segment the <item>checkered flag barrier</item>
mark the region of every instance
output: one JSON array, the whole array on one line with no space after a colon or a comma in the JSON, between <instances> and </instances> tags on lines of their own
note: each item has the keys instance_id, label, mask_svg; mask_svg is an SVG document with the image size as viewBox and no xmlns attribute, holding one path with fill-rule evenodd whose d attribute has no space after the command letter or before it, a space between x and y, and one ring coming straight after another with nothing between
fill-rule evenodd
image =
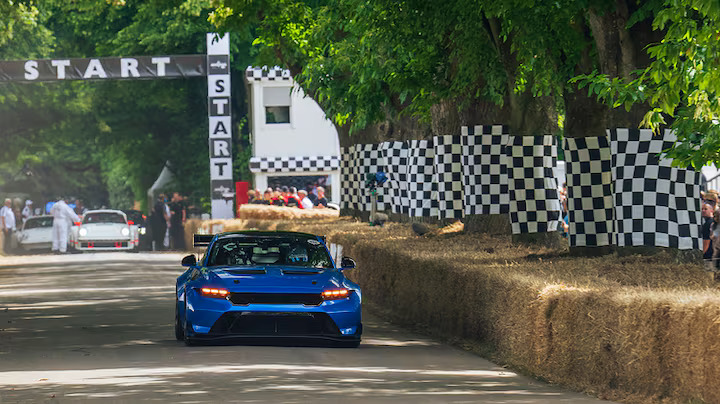
<instances>
[{"instance_id":1,"label":"checkered flag barrier","mask_svg":"<svg viewBox=\"0 0 720 404\"><path fill-rule=\"evenodd\" d=\"M672 159L660 158L658 154L672 146L676 139L673 133L666 130L662 137L654 137L650 129L637 129L618 128L608 130L612 155L612 178L614 186L614 205L616 240L617 246L654 246L684 249L700 249L700 198L701 174L692 170L672 167Z\"/></svg>"},{"instance_id":2,"label":"checkered flag barrier","mask_svg":"<svg viewBox=\"0 0 720 404\"><path fill-rule=\"evenodd\" d=\"M435 170L434 181L437 185L438 207L438 219L461 219L464 215L463 163L463 149L461 136L446 135L434 137L434 164Z\"/></svg>"},{"instance_id":3,"label":"checkered flag barrier","mask_svg":"<svg viewBox=\"0 0 720 404\"><path fill-rule=\"evenodd\" d=\"M340 156L308 156L306 157L252 157L250 160L250 171L256 173L291 172L305 172L332 171L340 168Z\"/></svg>"},{"instance_id":4,"label":"checkered flag barrier","mask_svg":"<svg viewBox=\"0 0 720 404\"><path fill-rule=\"evenodd\" d=\"M607 246L614 243L613 236L613 200L611 166L612 162L611 148L606 136L600 137L566 138L564 144L568 193L569 227L569 240L570 246Z\"/></svg>"},{"instance_id":5,"label":"checkered flag barrier","mask_svg":"<svg viewBox=\"0 0 720 404\"><path fill-rule=\"evenodd\" d=\"M289 70L276 66L269 68L267 66L259 67L248 66L246 70L246 79L248 82L259 81L291 80L291 75Z\"/></svg>"},{"instance_id":6,"label":"checkered flag barrier","mask_svg":"<svg viewBox=\"0 0 720 404\"><path fill-rule=\"evenodd\" d=\"M363 145L355 145L357 154L357 158L356 163L359 168L358 172L361 189L361 196L360 200L361 206L361 210L370 212L372 209L372 200L370 191L365 186L365 180L368 173L373 174L386 171L382 149L382 144L365 144ZM378 211L384 211L386 208L385 204L384 187L377 187L377 207Z\"/></svg>"},{"instance_id":7,"label":"checkered flag barrier","mask_svg":"<svg viewBox=\"0 0 720 404\"><path fill-rule=\"evenodd\" d=\"M555 137L551 135L542 136L510 136L507 148L509 189L510 195L510 219L513 234L550 232L557 231L560 219L561 207L559 199L557 182L553 172L557 162L557 154Z\"/></svg>"},{"instance_id":8,"label":"checkered flag barrier","mask_svg":"<svg viewBox=\"0 0 720 404\"><path fill-rule=\"evenodd\" d=\"M341 209L358 209L358 201L353 199L353 190L357 188L352 171L353 161L352 156L354 152L354 145L349 148L341 148Z\"/></svg>"},{"instance_id":9,"label":"checkered flag barrier","mask_svg":"<svg viewBox=\"0 0 720 404\"><path fill-rule=\"evenodd\" d=\"M409 160L409 146L408 142L397 142L386 142L382 144L382 151L387 171L388 181L383 187L385 189L386 199L389 202L391 211L394 213L409 215L408 182Z\"/></svg>"},{"instance_id":10,"label":"checkered flag barrier","mask_svg":"<svg viewBox=\"0 0 720 404\"><path fill-rule=\"evenodd\" d=\"M462 160L463 168L464 204L464 211L465 215L486 214L500 214L509 212L509 197L506 152L509 136L507 127L502 125L484 125L486 126L461 127L463 154Z\"/></svg>"},{"instance_id":11,"label":"checkered flag barrier","mask_svg":"<svg viewBox=\"0 0 720 404\"><path fill-rule=\"evenodd\" d=\"M437 183L434 181L435 175L434 159L435 153L432 140L411 140L409 143L409 150L408 155L409 159L408 180L409 217L438 217Z\"/></svg>"},{"instance_id":12,"label":"checkered flag barrier","mask_svg":"<svg viewBox=\"0 0 720 404\"><path fill-rule=\"evenodd\" d=\"M343 165L341 169L341 180L343 184L341 192L342 197L341 208L352 209L362 211L371 211L371 196L369 191L365 185L366 174L385 170L384 158L382 148L384 144L357 144L341 150ZM377 206L378 210L386 210L386 205L382 187L379 186L377 196Z\"/></svg>"}]
</instances>

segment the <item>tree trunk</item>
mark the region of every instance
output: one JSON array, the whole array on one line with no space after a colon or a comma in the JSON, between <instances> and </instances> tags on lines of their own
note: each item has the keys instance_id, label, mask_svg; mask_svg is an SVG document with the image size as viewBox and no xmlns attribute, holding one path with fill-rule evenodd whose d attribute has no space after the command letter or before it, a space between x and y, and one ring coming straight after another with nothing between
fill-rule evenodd
<instances>
[{"instance_id":1,"label":"tree trunk","mask_svg":"<svg viewBox=\"0 0 720 404\"><path fill-rule=\"evenodd\" d=\"M549 96L535 97L529 89L532 88L532 83L527 83L525 91L521 93L515 92L516 82L516 74L519 67L519 63L514 52L511 48L512 38L506 38L501 30L499 21L495 19L487 19L486 24L493 37L498 54L507 75L507 90L510 114L509 125L511 134L517 136L534 136L558 133L558 116L553 97ZM552 248L558 248L562 245L561 236L556 230L552 232L515 234L512 238L514 242L529 244L540 244Z\"/></svg>"}]
</instances>

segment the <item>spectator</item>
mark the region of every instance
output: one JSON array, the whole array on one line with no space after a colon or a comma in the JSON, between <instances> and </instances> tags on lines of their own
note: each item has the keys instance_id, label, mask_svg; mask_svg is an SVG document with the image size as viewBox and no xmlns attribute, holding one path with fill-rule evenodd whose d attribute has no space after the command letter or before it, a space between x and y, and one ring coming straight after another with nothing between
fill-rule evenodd
<instances>
[{"instance_id":1,"label":"spectator","mask_svg":"<svg viewBox=\"0 0 720 404\"><path fill-rule=\"evenodd\" d=\"M251 203L255 204L270 205L272 202L272 190L271 188L267 188L262 196L262 198L257 198ZM258 195L260 195L259 192L258 190Z\"/></svg>"},{"instance_id":2,"label":"spectator","mask_svg":"<svg viewBox=\"0 0 720 404\"><path fill-rule=\"evenodd\" d=\"M76 198L74 212L79 216L84 216L88 209L84 207L84 204L82 200Z\"/></svg>"},{"instance_id":3,"label":"spectator","mask_svg":"<svg viewBox=\"0 0 720 404\"><path fill-rule=\"evenodd\" d=\"M279 188L276 188L271 199L271 205L278 206L284 206L284 200L281 192Z\"/></svg>"},{"instance_id":4,"label":"spectator","mask_svg":"<svg viewBox=\"0 0 720 404\"><path fill-rule=\"evenodd\" d=\"M561 202L566 200L567 198L567 186L566 182L563 182L563 183L559 189L559 197L561 201Z\"/></svg>"},{"instance_id":5,"label":"spectator","mask_svg":"<svg viewBox=\"0 0 720 404\"><path fill-rule=\"evenodd\" d=\"M317 199L316 190L316 185L312 183L307 183L305 189L307 193L307 197L312 201L314 206L314 204L316 199Z\"/></svg>"},{"instance_id":6,"label":"spectator","mask_svg":"<svg viewBox=\"0 0 720 404\"><path fill-rule=\"evenodd\" d=\"M712 234L713 216L714 216L713 207L708 203L704 203L702 207L701 213L702 217L701 233L703 238L703 258L706 260L710 260L713 256L713 248L711 238Z\"/></svg>"},{"instance_id":7,"label":"spectator","mask_svg":"<svg viewBox=\"0 0 720 404\"><path fill-rule=\"evenodd\" d=\"M710 248L712 251L712 270L720 269L720 209L714 211L713 216L713 222L711 228L711 234L710 236L712 241Z\"/></svg>"},{"instance_id":8,"label":"spectator","mask_svg":"<svg viewBox=\"0 0 720 404\"><path fill-rule=\"evenodd\" d=\"M319 186L316 189L318 194L317 199L315 202L315 207L327 207L328 202L326 198L325 197L325 191L323 187Z\"/></svg>"},{"instance_id":9,"label":"spectator","mask_svg":"<svg viewBox=\"0 0 720 404\"><path fill-rule=\"evenodd\" d=\"M295 187L291 187L285 198L285 206L294 207L298 207L302 208L300 201L300 199L297 194L297 190Z\"/></svg>"},{"instance_id":10,"label":"spectator","mask_svg":"<svg viewBox=\"0 0 720 404\"><path fill-rule=\"evenodd\" d=\"M11 244L12 236L16 226L15 216L12 209L12 202L9 198L4 200L4 206L0 210L0 221L2 226L2 230L4 238L3 247L3 252L6 254L10 254L11 250Z\"/></svg>"},{"instance_id":11,"label":"spectator","mask_svg":"<svg viewBox=\"0 0 720 404\"><path fill-rule=\"evenodd\" d=\"M159 194L153 207L150 217L150 221L153 244L156 251L163 250L164 240L165 234L167 230L167 224L165 216L165 205L164 201L165 197L164 194Z\"/></svg>"},{"instance_id":12,"label":"spectator","mask_svg":"<svg viewBox=\"0 0 720 404\"><path fill-rule=\"evenodd\" d=\"M186 249L185 245L184 224L186 221L186 211L183 197L178 192L174 192L169 207L171 212L170 215L170 238L172 249L183 251Z\"/></svg>"},{"instance_id":13,"label":"spectator","mask_svg":"<svg viewBox=\"0 0 720 404\"><path fill-rule=\"evenodd\" d=\"M304 209L312 209L314 206L314 204L308 195L308 192L304 190L298 190L298 195L301 200L300 201L300 207Z\"/></svg>"},{"instance_id":14,"label":"spectator","mask_svg":"<svg viewBox=\"0 0 720 404\"><path fill-rule=\"evenodd\" d=\"M27 220L27 219L34 216L33 207L33 201L29 199L25 201L25 206L22 211L22 221L24 224Z\"/></svg>"},{"instance_id":15,"label":"spectator","mask_svg":"<svg viewBox=\"0 0 720 404\"><path fill-rule=\"evenodd\" d=\"M257 195L255 190L249 190L248 193L248 204L252 204L255 203L256 198L256 194L258 198L259 196L259 192Z\"/></svg>"},{"instance_id":16,"label":"spectator","mask_svg":"<svg viewBox=\"0 0 720 404\"><path fill-rule=\"evenodd\" d=\"M563 217L561 224L562 224L563 231L562 235L566 238L569 238L569 217L568 202L566 197L562 199Z\"/></svg>"},{"instance_id":17,"label":"spectator","mask_svg":"<svg viewBox=\"0 0 720 404\"><path fill-rule=\"evenodd\" d=\"M711 190L709 190L703 194L703 202L709 204L710 204L713 209L713 211L717 208L718 204L718 195L717 191Z\"/></svg>"},{"instance_id":18,"label":"spectator","mask_svg":"<svg viewBox=\"0 0 720 404\"><path fill-rule=\"evenodd\" d=\"M68 235L73 222L78 222L81 220L71 207L65 202L64 198L61 197L53 206L50 213L52 214L53 218L52 249L53 253L59 254L63 254L67 253Z\"/></svg>"}]
</instances>

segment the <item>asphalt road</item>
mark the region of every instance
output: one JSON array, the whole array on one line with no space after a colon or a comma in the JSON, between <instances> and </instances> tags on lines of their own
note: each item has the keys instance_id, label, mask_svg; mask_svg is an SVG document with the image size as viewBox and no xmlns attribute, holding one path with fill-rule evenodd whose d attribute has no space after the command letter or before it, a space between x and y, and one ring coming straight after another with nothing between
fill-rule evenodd
<instances>
[{"instance_id":1,"label":"asphalt road","mask_svg":"<svg viewBox=\"0 0 720 404\"><path fill-rule=\"evenodd\" d=\"M0 403L148 402L197 403L235 402L284 403L412 402L417 403L598 403L603 401L547 385L504 369L477 356L396 327L365 312L363 344L357 349L314 347L237 345L189 347L175 340L173 333L173 294L175 278L181 272L180 255L107 253L87 255L0 257Z\"/></svg>"}]
</instances>

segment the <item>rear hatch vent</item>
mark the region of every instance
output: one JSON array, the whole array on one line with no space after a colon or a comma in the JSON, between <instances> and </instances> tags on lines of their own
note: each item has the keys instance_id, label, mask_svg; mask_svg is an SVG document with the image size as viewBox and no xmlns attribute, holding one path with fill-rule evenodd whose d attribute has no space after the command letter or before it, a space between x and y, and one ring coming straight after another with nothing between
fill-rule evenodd
<instances>
[{"instance_id":1,"label":"rear hatch vent","mask_svg":"<svg viewBox=\"0 0 720 404\"><path fill-rule=\"evenodd\" d=\"M234 275L261 275L266 274L266 270L264 269L239 269L237 270L228 270L224 271Z\"/></svg>"},{"instance_id":2,"label":"rear hatch vent","mask_svg":"<svg viewBox=\"0 0 720 404\"><path fill-rule=\"evenodd\" d=\"M282 271L283 275L316 275L322 273L322 270L297 270L285 269L283 270Z\"/></svg>"}]
</instances>

